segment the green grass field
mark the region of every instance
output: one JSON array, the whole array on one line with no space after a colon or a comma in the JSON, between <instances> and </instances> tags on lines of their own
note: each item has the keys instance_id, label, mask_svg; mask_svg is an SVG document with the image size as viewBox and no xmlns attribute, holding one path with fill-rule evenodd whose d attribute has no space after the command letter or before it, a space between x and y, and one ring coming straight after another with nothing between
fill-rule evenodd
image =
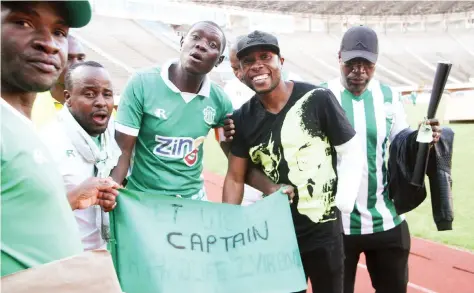
<instances>
[{"instance_id":1,"label":"green grass field","mask_svg":"<svg viewBox=\"0 0 474 293\"><path fill-rule=\"evenodd\" d=\"M453 180L454 216L453 231L448 231L438 232L432 217L431 202L429 197L416 209L408 214L407 217L412 235L458 247L468 249L474 252L474 234L473 230L474 220L474 178L471 172L474 162L474 124L453 124L445 125L442 120L443 126L448 126L453 129L455 133L452 176ZM204 145L205 154L204 159L204 165L205 169L217 174L224 175L227 169L227 162L217 142L215 140L212 132L206 141ZM409 122L412 127L416 127L418 121L422 119L426 113L427 104L421 104L416 106L410 105L405 106ZM444 113L444 106L442 103L439 108L438 113Z\"/></svg>"}]
</instances>

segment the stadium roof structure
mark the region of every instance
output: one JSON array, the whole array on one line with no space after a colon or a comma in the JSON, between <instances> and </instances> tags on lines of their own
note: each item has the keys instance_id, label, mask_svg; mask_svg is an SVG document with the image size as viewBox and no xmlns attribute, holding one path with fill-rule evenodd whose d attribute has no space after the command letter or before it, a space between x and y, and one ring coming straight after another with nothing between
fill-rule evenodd
<instances>
[{"instance_id":1,"label":"stadium roof structure","mask_svg":"<svg viewBox=\"0 0 474 293\"><path fill-rule=\"evenodd\" d=\"M455 13L474 11L474 1L376 1L262 1L258 0L250 1L241 1L237 0L233 1L225 0L178 0L178 2L192 2L203 5L211 5L223 7L233 7L250 10L270 12L275 12L287 14L305 14L328 15L387 15L391 16L404 15L425 15Z\"/></svg>"}]
</instances>

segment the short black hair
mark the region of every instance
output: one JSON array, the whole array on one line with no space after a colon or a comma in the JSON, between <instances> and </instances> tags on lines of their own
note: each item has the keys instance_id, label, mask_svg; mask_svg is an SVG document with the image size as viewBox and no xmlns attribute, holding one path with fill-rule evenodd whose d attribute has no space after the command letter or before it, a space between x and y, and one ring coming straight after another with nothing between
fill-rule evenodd
<instances>
[{"instance_id":1,"label":"short black hair","mask_svg":"<svg viewBox=\"0 0 474 293\"><path fill-rule=\"evenodd\" d=\"M227 40L224 32L222 28L216 23L215 22L206 20L207 21L200 21L193 24L188 30L186 34L186 37L188 34L196 25L204 23L215 27L221 32L223 37L222 42L221 53L223 53L226 47Z\"/></svg>"},{"instance_id":2,"label":"short black hair","mask_svg":"<svg viewBox=\"0 0 474 293\"><path fill-rule=\"evenodd\" d=\"M70 67L66 74L65 79L65 89L69 91L73 89L72 72L77 68L85 66L99 68L104 68L104 66L99 63L95 61L84 61L86 62L82 62L74 64Z\"/></svg>"}]
</instances>

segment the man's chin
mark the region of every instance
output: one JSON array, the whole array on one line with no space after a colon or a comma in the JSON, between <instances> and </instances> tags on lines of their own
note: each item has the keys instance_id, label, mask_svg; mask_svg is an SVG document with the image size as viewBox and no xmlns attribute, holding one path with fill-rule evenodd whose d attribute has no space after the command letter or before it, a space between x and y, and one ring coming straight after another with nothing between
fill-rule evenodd
<instances>
[{"instance_id":1,"label":"man's chin","mask_svg":"<svg viewBox=\"0 0 474 293\"><path fill-rule=\"evenodd\" d=\"M186 72L192 75L204 75L209 73L212 69L208 71L202 68L198 68L197 66L187 65L184 68Z\"/></svg>"},{"instance_id":2,"label":"man's chin","mask_svg":"<svg viewBox=\"0 0 474 293\"><path fill-rule=\"evenodd\" d=\"M89 133L89 135L93 136L97 136L102 134L106 131L107 127L108 126L99 126L96 125L90 129L85 131Z\"/></svg>"},{"instance_id":3,"label":"man's chin","mask_svg":"<svg viewBox=\"0 0 474 293\"><path fill-rule=\"evenodd\" d=\"M261 95L269 93L273 90L271 89L257 89L259 90L254 90L256 93Z\"/></svg>"},{"instance_id":4,"label":"man's chin","mask_svg":"<svg viewBox=\"0 0 474 293\"><path fill-rule=\"evenodd\" d=\"M47 80L49 81L36 81L25 84L22 88L24 91L29 92L34 92L38 93L43 92L50 90L53 86L55 82L53 80L51 81Z\"/></svg>"}]
</instances>

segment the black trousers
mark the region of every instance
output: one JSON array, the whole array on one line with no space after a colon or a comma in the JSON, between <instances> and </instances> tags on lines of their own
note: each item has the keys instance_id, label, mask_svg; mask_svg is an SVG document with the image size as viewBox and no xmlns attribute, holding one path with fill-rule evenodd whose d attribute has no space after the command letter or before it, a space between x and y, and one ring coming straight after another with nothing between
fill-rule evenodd
<instances>
[{"instance_id":1,"label":"black trousers","mask_svg":"<svg viewBox=\"0 0 474 293\"><path fill-rule=\"evenodd\" d=\"M344 235L345 260L344 293L353 293L356 275L357 266L361 252L365 254L367 269L371 278L372 285L376 293L406 293L408 281L408 260L411 242L408 224L404 221L392 229L382 232L364 235Z\"/></svg>"},{"instance_id":2,"label":"black trousers","mask_svg":"<svg viewBox=\"0 0 474 293\"><path fill-rule=\"evenodd\" d=\"M343 293L344 257L343 238L341 234L333 240L329 242L323 247L307 252L301 254L304 271L307 279L311 279L312 293ZM299 293L303 293L307 291L300 291Z\"/></svg>"}]
</instances>

